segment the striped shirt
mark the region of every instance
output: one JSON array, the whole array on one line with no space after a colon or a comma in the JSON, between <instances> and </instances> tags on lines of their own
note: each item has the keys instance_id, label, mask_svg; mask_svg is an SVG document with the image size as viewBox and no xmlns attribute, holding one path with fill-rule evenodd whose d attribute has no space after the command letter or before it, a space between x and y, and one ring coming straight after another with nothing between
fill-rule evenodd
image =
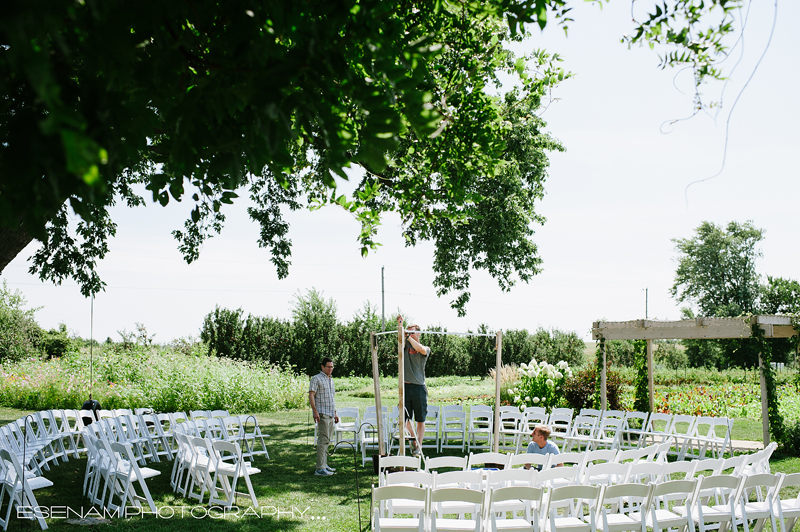
<instances>
[{"instance_id":1,"label":"striped shirt","mask_svg":"<svg viewBox=\"0 0 800 532\"><path fill-rule=\"evenodd\" d=\"M316 407L318 413L335 417L336 410L335 399L335 386L332 378L329 377L322 371L311 378L309 392L314 392L314 398Z\"/></svg>"}]
</instances>

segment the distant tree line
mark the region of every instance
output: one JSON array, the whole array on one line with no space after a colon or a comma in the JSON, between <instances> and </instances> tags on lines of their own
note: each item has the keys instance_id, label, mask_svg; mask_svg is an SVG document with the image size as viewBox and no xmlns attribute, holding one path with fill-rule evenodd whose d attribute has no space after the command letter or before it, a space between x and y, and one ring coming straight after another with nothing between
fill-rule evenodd
<instances>
[{"instance_id":1,"label":"distant tree line","mask_svg":"<svg viewBox=\"0 0 800 532\"><path fill-rule=\"evenodd\" d=\"M313 374L319 371L319 360L328 355L336 361L336 375L372 376L370 332L381 330L381 319L376 309L368 303L347 322L339 321L335 302L312 288L305 295L297 294L291 320L245 315L241 309L234 310L217 307L204 318L200 339L207 344L211 355L244 360L257 360L296 367L298 371ZM426 366L427 376L459 375L464 376L485 376L495 365L495 337L464 337L422 334L421 342L431 347L433 355ZM504 331L502 353L503 364L530 362L531 358L556 363L563 359L573 366L582 364L584 343L576 333L540 329L533 333L523 330ZM378 337L378 359L382 375L397 375L397 344L395 335ZM445 331L444 326L422 326L422 330ZM482 324L476 332L494 333L488 326ZM396 312L387 321L391 329L396 322Z\"/></svg>"}]
</instances>

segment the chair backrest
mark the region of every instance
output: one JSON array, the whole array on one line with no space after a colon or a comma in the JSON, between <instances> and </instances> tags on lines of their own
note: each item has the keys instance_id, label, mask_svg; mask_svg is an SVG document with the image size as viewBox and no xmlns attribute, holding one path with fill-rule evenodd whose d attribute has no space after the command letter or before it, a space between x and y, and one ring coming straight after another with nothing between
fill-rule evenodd
<instances>
[{"instance_id":1,"label":"chair backrest","mask_svg":"<svg viewBox=\"0 0 800 532\"><path fill-rule=\"evenodd\" d=\"M433 473L429 473L424 471L402 471L389 473L384 475L384 481L383 485L409 485L433 488Z\"/></svg>"},{"instance_id":2,"label":"chair backrest","mask_svg":"<svg viewBox=\"0 0 800 532\"><path fill-rule=\"evenodd\" d=\"M720 469L723 464L724 460L720 459L707 459L698 461L692 473L692 477L716 475L720 474Z\"/></svg>"},{"instance_id":3,"label":"chair backrest","mask_svg":"<svg viewBox=\"0 0 800 532\"><path fill-rule=\"evenodd\" d=\"M469 430L486 429L492 430L494 425L494 417L491 410L479 409L474 408L470 410L469 419Z\"/></svg>"},{"instance_id":4,"label":"chair backrest","mask_svg":"<svg viewBox=\"0 0 800 532\"><path fill-rule=\"evenodd\" d=\"M538 509L542 503L543 492L542 488L529 486L508 486L497 488L492 490L490 495L489 510L492 511L492 505L498 502L519 500L523 501L527 501L533 504Z\"/></svg>"},{"instance_id":5,"label":"chair backrest","mask_svg":"<svg viewBox=\"0 0 800 532\"><path fill-rule=\"evenodd\" d=\"M603 411L598 409L588 408L582 408L579 413L579 416L595 417L599 419L603 417Z\"/></svg>"},{"instance_id":6,"label":"chair backrest","mask_svg":"<svg viewBox=\"0 0 800 532\"><path fill-rule=\"evenodd\" d=\"M692 502L697 490L698 483L698 479L692 479L690 480L675 480L654 484L653 491L653 503L656 505L662 505L668 509L674 504L678 504L685 505Z\"/></svg>"},{"instance_id":7,"label":"chair backrest","mask_svg":"<svg viewBox=\"0 0 800 532\"><path fill-rule=\"evenodd\" d=\"M736 477L729 475L712 475L705 477L701 476L697 478L699 483L698 489L698 493L706 493L713 490L717 497L717 504L723 504L730 503L731 499L735 502L740 497L743 484L747 477Z\"/></svg>"},{"instance_id":8,"label":"chair backrest","mask_svg":"<svg viewBox=\"0 0 800 532\"><path fill-rule=\"evenodd\" d=\"M551 458L557 455L546 454L522 453L520 454L510 455L508 467L512 469L530 464L534 469L548 469Z\"/></svg>"},{"instance_id":9,"label":"chair backrest","mask_svg":"<svg viewBox=\"0 0 800 532\"><path fill-rule=\"evenodd\" d=\"M536 470L514 469L504 469L506 470L487 471L485 487L493 489L510 486L532 486L536 474Z\"/></svg>"},{"instance_id":10,"label":"chair backrest","mask_svg":"<svg viewBox=\"0 0 800 532\"><path fill-rule=\"evenodd\" d=\"M559 509L564 508L565 514L574 517L582 515L584 502L588 504L590 508L590 516L593 516L601 491L601 487L584 485L570 485L555 488L550 491L548 499L548 514L552 516L556 516Z\"/></svg>"},{"instance_id":11,"label":"chair backrest","mask_svg":"<svg viewBox=\"0 0 800 532\"><path fill-rule=\"evenodd\" d=\"M593 485L611 485L626 482L631 464L623 464L612 462L606 462L597 464L589 463L586 467L585 473L581 482L582 484Z\"/></svg>"},{"instance_id":12,"label":"chair backrest","mask_svg":"<svg viewBox=\"0 0 800 532\"><path fill-rule=\"evenodd\" d=\"M403 467L417 471L420 470L421 461L419 456L401 456L384 456L379 457L379 473L384 471L385 469Z\"/></svg>"},{"instance_id":13,"label":"chair backrest","mask_svg":"<svg viewBox=\"0 0 800 532\"><path fill-rule=\"evenodd\" d=\"M587 452L585 460L587 464L602 462L614 462L618 452L616 449L599 449L597 450Z\"/></svg>"},{"instance_id":14,"label":"chair backrest","mask_svg":"<svg viewBox=\"0 0 800 532\"><path fill-rule=\"evenodd\" d=\"M534 411L528 411L527 408L524 414L525 418L524 424L525 422L524 429L526 432L531 433L536 425L542 424L543 425L547 425L549 417L546 413L542 412Z\"/></svg>"},{"instance_id":15,"label":"chair backrest","mask_svg":"<svg viewBox=\"0 0 800 532\"><path fill-rule=\"evenodd\" d=\"M572 437L594 437L596 432L599 418L592 416L577 416L572 422L572 427L570 435Z\"/></svg>"},{"instance_id":16,"label":"chair backrest","mask_svg":"<svg viewBox=\"0 0 800 532\"><path fill-rule=\"evenodd\" d=\"M636 483L643 484L654 483L663 476L665 464L653 462L641 461L630 464L629 469L628 476L625 482L628 483Z\"/></svg>"},{"instance_id":17,"label":"chair backrest","mask_svg":"<svg viewBox=\"0 0 800 532\"><path fill-rule=\"evenodd\" d=\"M546 416L547 414L546 409L545 407L535 406L527 406L524 411L524 414L533 413L544 415Z\"/></svg>"},{"instance_id":18,"label":"chair backrest","mask_svg":"<svg viewBox=\"0 0 800 532\"><path fill-rule=\"evenodd\" d=\"M228 410L211 410L210 413L210 417L213 418L221 418L230 417L230 414Z\"/></svg>"},{"instance_id":19,"label":"chair backrest","mask_svg":"<svg viewBox=\"0 0 800 532\"><path fill-rule=\"evenodd\" d=\"M458 470L465 470L467 466L467 457L445 456L440 456L438 457L426 458L424 463L426 472L432 472L438 469L446 468L450 468Z\"/></svg>"},{"instance_id":20,"label":"chair backrest","mask_svg":"<svg viewBox=\"0 0 800 532\"><path fill-rule=\"evenodd\" d=\"M509 455L507 454L495 452L486 452L475 454L471 452L468 459L467 470L472 469L478 466L484 466L487 464L494 464L502 466L503 469L508 465L509 459Z\"/></svg>"},{"instance_id":21,"label":"chair backrest","mask_svg":"<svg viewBox=\"0 0 800 532\"><path fill-rule=\"evenodd\" d=\"M558 416L567 415L571 419L574 415L574 410L571 408L554 408L551 412L551 416L555 415Z\"/></svg>"},{"instance_id":22,"label":"chair backrest","mask_svg":"<svg viewBox=\"0 0 800 532\"><path fill-rule=\"evenodd\" d=\"M450 404L446 405L440 405L440 409L442 417L446 417L448 414L456 412L464 412L463 405L459 404Z\"/></svg>"},{"instance_id":23,"label":"chair backrest","mask_svg":"<svg viewBox=\"0 0 800 532\"><path fill-rule=\"evenodd\" d=\"M344 419L352 419L356 424L360 418L359 411L359 407L344 407L342 408L338 408L336 413L340 419L340 424L345 422Z\"/></svg>"},{"instance_id":24,"label":"chair backrest","mask_svg":"<svg viewBox=\"0 0 800 532\"><path fill-rule=\"evenodd\" d=\"M551 414L549 417L548 423L551 429L551 437L563 437L570 434L572 425L572 416L568 414Z\"/></svg>"},{"instance_id":25,"label":"chair backrest","mask_svg":"<svg viewBox=\"0 0 800 532\"><path fill-rule=\"evenodd\" d=\"M673 416L669 431L670 434L679 436L686 435L691 435L697 419L695 416L677 414Z\"/></svg>"},{"instance_id":26,"label":"chair backrest","mask_svg":"<svg viewBox=\"0 0 800 532\"><path fill-rule=\"evenodd\" d=\"M691 479L694 475L694 470L697 464L696 460L690 461L682 461L668 462L664 464L664 468L661 477L655 482L660 483L675 480ZM674 478L672 477L678 475L682 473L682 477L678 478Z\"/></svg>"},{"instance_id":27,"label":"chair backrest","mask_svg":"<svg viewBox=\"0 0 800 532\"><path fill-rule=\"evenodd\" d=\"M434 488L430 493L431 509L435 503L450 502L459 502L472 504L476 505L478 515L471 518L474 520L478 520L482 518L482 510L484 499L484 492L477 489L459 488ZM438 504L436 507L438 513Z\"/></svg>"},{"instance_id":28,"label":"chair backrest","mask_svg":"<svg viewBox=\"0 0 800 532\"><path fill-rule=\"evenodd\" d=\"M626 411L625 413L623 426L624 430L642 430L646 427L649 416L649 413L636 411Z\"/></svg>"},{"instance_id":29,"label":"chair backrest","mask_svg":"<svg viewBox=\"0 0 800 532\"><path fill-rule=\"evenodd\" d=\"M536 478L536 483L541 486L553 487L556 480L566 481L569 484L575 484L579 479L582 470L576 466L571 467L551 467L538 472ZM553 458L551 458L551 465L553 462Z\"/></svg>"},{"instance_id":30,"label":"chair backrest","mask_svg":"<svg viewBox=\"0 0 800 532\"><path fill-rule=\"evenodd\" d=\"M624 421L625 413L621 410L605 410L602 414L602 419L611 418L616 418Z\"/></svg>"},{"instance_id":31,"label":"chair backrest","mask_svg":"<svg viewBox=\"0 0 800 532\"><path fill-rule=\"evenodd\" d=\"M372 503L374 508L376 503L397 499L420 501L426 501L428 492L425 488L412 486L396 485L392 485L380 487L372 486Z\"/></svg>"},{"instance_id":32,"label":"chair backrest","mask_svg":"<svg viewBox=\"0 0 800 532\"><path fill-rule=\"evenodd\" d=\"M559 464L570 465L574 465L583 468L586 462L587 453L581 452L568 452L555 455L551 458L551 465Z\"/></svg>"},{"instance_id":33,"label":"chair backrest","mask_svg":"<svg viewBox=\"0 0 800 532\"><path fill-rule=\"evenodd\" d=\"M746 455L737 455L723 460L722 464L720 467L719 472L728 474L739 475L745 461Z\"/></svg>"},{"instance_id":34,"label":"chair backrest","mask_svg":"<svg viewBox=\"0 0 800 532\"><path fill-rule=\"evenodd\" d=\"M651 413L647 421L646 430L647 432L660 433L668 433L672 423L672 415L664 413Z\"/></svg>"},{"instance_id":35,"label":"chair backrest","mask_svg":"<svg viewBox=\"0 0 800 532\"><path fill-rule=\"evenodd\" d=\"M627 530L645 530L644 526L653 501L653 484L643 485L636 483L623 483L605 486L597 508L598 514L597 523L603 523L603 530L609 530L607 514L612 513L627 514L631 517L638 516L639 527L633 528ZM622 500L628 504L621 504Z\"/></svg>"},{"instance_id":36,"label":"chair backrest","mask_svg":"<svg viewBox=\"0 0 800 532\"><path fill-rule=\"evenodd\" d=\"M474 489L480 489L483 479L481 471L476 470L472 471L454 471L439 473L435 473L433 481L434 488L451 487L462 487Z\"/></svg>"}]
</instances>

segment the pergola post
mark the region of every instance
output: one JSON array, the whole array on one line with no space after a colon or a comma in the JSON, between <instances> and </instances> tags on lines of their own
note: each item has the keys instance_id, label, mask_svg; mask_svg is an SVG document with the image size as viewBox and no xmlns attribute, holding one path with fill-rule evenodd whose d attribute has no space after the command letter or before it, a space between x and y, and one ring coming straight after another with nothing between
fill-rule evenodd
<instances>
[{"instance_id":1,"label":"pergola post","mask_svg":"<svg viewBox=\"0 0 800 532\"><path fill-rule=\"evenodd\" d=\"M649 411L651 412L655 412L654 403L654 377L653 360L652 339L648 339L646 342L646 351L647 363L648 383Z\"/></svg>"},{"instance_id":2,"label":"pergola post","mask_svg":"<svg viewBox=\"0 0 800 532\"><path fill-rule=\"evenodd\" d=\"M374 391L376 406L376 417L379 451L381 456L386 454L385 449L385 443L382 436L384 432L381 403L380 386L380 378L377 354L377 345L374 332L370 332L370 339L374 387Z\"/></svg>"},{"instance_id":3,"label":"pergola post","mask_svg":"<svg viewBox=\"0 0 800 532\"><path fill-rule=\"evenodd\" d=\"M601 354L602 358L601 379L601 410L607 410L607 382L606 353L605 342L601 342Z\"/></svg>"},{"instance_id":4,"label":"pergola post","mask_svg":"<svg viewBox=\"0 0 800 532\"><path fill-rule=\"evenodd\" d=\"M405 342L404 325L402 318L398 322L398 373L399 403L398 407L399 413L398 423L399 427L399 456L405 456L405 433L404 386L404 346Z\"/></svg>"},{"instance_id":5,"label":"pergola post","mask_svg":"<svg viewBox=\"0 0 800 532\"><path fill-rule=\"evenodd\" d=\"M764 364L761 351L759 352L760 386L761 391L762 423L763 441L765 448L770 442L769 415L766 379L764 373Z\"/></svg>"},{"instance_id":6,"label":"pergola post","mask_svg":"<svg viewBox=\"0 0 800 532\"><path fill-rule=\"evenodd\" d=\"M502 331L497 331L496 342L496 362L495 385L494 430L493 448L489 451L499 451L500 421L500 388L501 366L502 362L501 358L502 350Z\"/></svg>"}]
</instances>

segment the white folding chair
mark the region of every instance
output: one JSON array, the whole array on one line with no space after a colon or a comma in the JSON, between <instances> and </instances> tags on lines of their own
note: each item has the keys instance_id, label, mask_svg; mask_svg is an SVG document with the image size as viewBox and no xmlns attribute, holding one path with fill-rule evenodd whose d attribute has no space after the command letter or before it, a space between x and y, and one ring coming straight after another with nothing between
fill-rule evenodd
<instances>
[{"instance_id":1,"label":"white folding chair","mask_svg":"<svg viewBox=\"0 0 800 532\"><path fill-rule=\"evenodd\" d=\"M647 532L647 518L652 502L653 485L630 484L625 483L621 484L609 485L604 488L598 508L598 515L596 519L597 529L602 532L621 532L625 531L642 532Z\"/></svg>"},{"instance_id":2,"label":"white folding chair","mask_svg":"<svg viewBox=\"0 0 800 532\"><path fill-rule=\"evenodd\" d=\"M541 488L529 486L509 486L490 490L487 510L491 532L505 531L522 532L538 532L543 492ZM518 508L522 506L522 510L511 510L508 508Z\"/></svg>"},{"instance_id":3,"label":"white folding chair","mask_svg":"<svg viewBox=\"0 0 800 532\"><path fill-rule=\"evenodd\" d=\"M398 455L394 456L379 456L378 467L378 471L379 477L385 473L387 469L404 468L407 470L419 471L421 467L421 458L418 456L403 456Z\"/></svg>"},{"instance_id":4,"label":"white folding chair","mask_svg":"<svg viewBox=\"0 0 800 532\"><path fill-rule=\"evenodd\" d=\"M31 476L25 470L15 454L4 448L0 448L0 471L2 486L0 493L0 516L8 495L8 506L1 522L3 530L7 530L13 506L17 506L17 516L26 519L36 519L43 531L48 528L42 512L33 492L34 490L49 487L53 485L52 481L40 476Z\"/></svg>"},{"instance_id":5,"label":"white folding chair","mask_svg":"<svg viewBox=\"0 0 800 532\"><path fill-rule=\"evenodd\" d=\"M772 531L777 532L775 507L780 505L777 488L781 479L780 475L763 473L745 477L740 496L734 508L735 518L735 523L741 522L744 528L744 532L750 532L751 521L755 521L755 531L761 532L767 519L770 519ZM749 491L758 492L752 495L748 497ZM754 495L756 501L749 501Z\"/></svg>"},{"instance_id":6,"label":"white folding chair","mask_svg":"<svg viewBox=\"0 0 800 532\"><path fill-rule=\"evenodd\" d=\"M448 531L481 532L483 521L484 495L483 491L464 488L438 488L430 491L429 518L431 532L435 532L439 530ZM459 518L449 518L445 516L451 514L447 509L450 504L472 506L469 512L459 512Z\"/></svg>"},{"instance_id":7,"label":"white folding chair","mask_svg":"<svg viewBox=\"0 0 800 532\"><path fill-rule=\"evenodd\" d=\"M494 414L491 408L484 405L473 405L470 410L467 434L467 452L471 452L473 448L476 449L492 449L492 443L494 424Z\"/></svg>"},{"instance_id":8,"label":"white folding chair","mask_svg":"<svg viewBox=\"0 0 800 532\"><path fill-rule=\"evenodd\" d=\"M410 531L425 532L425 521L427 512L421 512L418 517L395 517L384 514L382 509L390 505L391 501L396 500L408 501L413 500L426 505L428 498L428 489L412 486L391 486L377 487L373 486L371 504L372 528L373 532L388 531L401 531L406 530Z\"/></svg>"},{"instance_id":9,"label":"white folding chair","mask_svg":"<svg viewBox=\"0 0 800 532\"><path fill-rule=\"evenodd\" d=\"M115 510L119 508L124 509L128 501L134 506L141 508L141 501L146 502L151 512L156 513L156 507L146 483L146 479L160 475L160 471L146 467L140 468L135 457L130 443L111 443L112 450L118 458L116 463L111 462L114 469L112 488L107 505L109 509ZM142 495L138 495L133 483L138 482ZM124 515L123 511L120 515Z\"/></svg>"},{"instance_id":10,"label":"white folding chair","mask_svg":"<svg viewBox=\"0 0 800 532\"><path fill-rule=\"evenodd\" d=\"M792 531L800 515L800 491L796 497L792 498L787 497L783 498L778 497L774 502L776 507L777 517L780 523L781 528L781 532L788 532ZM784 488L791 489L800 486L800 472L786 475L781 473L781 479L777 488L778 494ZM773 532L778 532L774 528Z\"/></svg>"},{"instance_id":11,"label":"white folding chair","mask_svg":"<svg viewBox=\"0 0 800 532\"><path fill-rule=\"evenodd\" d=\"M250 463L244 460L241 448L237 443L219 440L212 442L214 464L213 468L213 477L211 481L209 505L218 504L225 506L235 506L237 495L249 496L255 509L259 505L249 476L261 472L259 468L252 467ZM238 479L244 480L248 493L236 491ZM223 497L218 496L221 490Z\"/></svg>"},{"instance_id":12,"label":"white folding chair","mask_svg":"<svg viewBox=\"0 0 800 532\"><path fill-rule=\"evenodd\" d=\"M387 486L398 485L419 487L427 489L433 489L433 474L422 471L402 471L384 474L381 480L381 486ZM390 516L397 514L411 514L415 516L425 513L426 508L424 503L417 500L397 499L388 502L385 509L387 514Z\"/></svg>"},{"instance_id":13,"label":"white folding chair","mask_svg":"<svg viewBox=\"0 0 800 532\"><path fill-rule=\"evenodd\" d=\"M467 438L466 435L466 415L461 405L442 405L440 411L441 439L440 450L447 448L457 448L464 452ZM455 440L459 444L453 444Z\"/></svg>"},{"instance_id":14,"label":"white folding chair","mask_svg":"<svg viewBox=\"0 0 800 532\"><path fill-rule=\"evenodd\" d=\"M674 441L674 450L669 452L676 455L678 460L683 460L687 448L689 443L689 439L693 431L697 420L697 416L685 415L676 415L673 416L669 432Z\"/></svg>"},{"instance_id":15,"label":"white folding chair","mask_svg":"<svg viewBox=\"0 0 800 532\"><path fill-rule=\"evenodd\" d=\"M627 411L625 415L623 422L620 444L620 449L626 449L639 448L642 440L642 435L647 425L649 413L645 412Z\"/></svg>"},{"instance_id":16,"label":"white folding chair","mask_svg":"<svg viewBox=\"0 0 800 532\"><path fill-rule=\"evenodd\" d=\"M653 444L659 444L666 441L671 437L669 432L672 422L673 414L659 413L651 413L648 419L644 429L641 433L640 443L640 447L647 446Z\"/></svg>"},{"instance_id":17,"label":"white folding chair","mask_svg":"<svg viewBox=\"0 0 800 532\"><path fill-rule=\"evenodd\" d=\"M549 494L548 501L548 518L545 522L545 531L550 532L596 532L596 508L602 492L602 487L579 485L570 485L552 489ZM589 506L588 515L584 518L583 509L584 503Z\"/></svg>"},{"instance_id":18,"label":"white folding chair","mask_svg":"<svg viewBox=\"0 0 800 532\"><path fill-rule=\"evenodd\" d=\"M597 426L599 417L594 416L579 416L573 419L570 434L564 437L565 442L563 448L565 452L572 451L574 447L576 452L580 452L583 446L586 451L590 450L593 441L596 437Z\"/></svg>"},{"instance_id":19,"label":"white folding chair","mask_svg":"<svg viewBox=\"0 0 800 532\"><path fill-rule=\"evenodd\" d=\"M695 496L698 484L697 478L690 480L677 480L660 483L653 486L652 495L652 503L647 520L647 526L652 528L654 532L659 532L663 530L676 529L680 531L687 530L694 532L694 524L690 517L692 504Z\"/></svg>"},{"instance_id":20,"label":"white folding chair","mask_svg":"<svg viewBox=\"0 0 800 532\"><path fill-rule=\"evenodd\" d=\"M194 437L188 438L192 449L192 460L188 472L188 484L185 495L188 498L197 499L201 505L207 490L210 493L214 463L214 455L210 440L204 438Z\"/></svg>"},{"instance_id":21,"label":"white folding chair","mask_svg":"<svg viewBox=\"0 0 800 532\"><path fill-rule=\"evenodd\" d=\"M458 488L473 490L481 490L483 486L483 477L481 471L473 470L475 471L456 471L434 474L433 483L433 489ZM474 504L462 501L439 501L435 505L440 515L453 514L457 514L464 517L468 514L474 514L477 508ZM429 511L434 509L432 503Z\"/></svg>"},{"instance_id":22,"label":"white folding chair","mask_svg":"<svg viewBox=\"0 0 800 532\"><path fill-rule=\"evenodd\" d=\"M421 443L421 448L432 448L439 452L441 443L440 436L440 408L429 407L427 413L424 424L424 432L422 435L418 435Z\"/></svg>"},{"instance_id":23,"label":"white folding chair","mask_svg":"<svg viewBox=\"0 0 800 532\"><path fill-rule=\"evenodd\" d=\"M697 493L695 497L695 502L691 509L691 519L700 532L718 528L720 532L725 532L731 525L735 526L735 509L744 483L745 477L740 478L727 475L715 475L707 477L699 477ZM707 492L715 492L714 496L710 497L706 503L702 494Z\"/></svg>"},{"instance_id":24,"label":"white folding chair","mask_svg":"<svg viewBox=\"0 0 800 532\"><path fill-rule=\"evenodd\" d=\"M572 418L571 409L566 409L571 412L568 414L561 414L551 413L548 422L551 429L550 440L554 441L554 443L560 441L563 447L565 442L565 438L571 434L572 430Z\"/></svg>"},{"instance_id":25,"label":"white folding chair","mask_svg":"<svg viewBox=\"0 0 800 532\"><path fill-rule=\"evenodd\" d=\"M630 465L611 462L595 464L591 463L587 465L581 483L587 485L602 485L607 486L627 482Z\"/></svg>"},{"instance_id":26,"label":"white folding chair","mask_svg":"<svg viewBox=\"0 0 800 532\"><path fill-rule=\"evenodd\" d=\"M358 407L346 407L337 409L337 414L339 418L339 422L334 425L334 444L333 448L334 452L339 445L344 445L351 444L358 450L359 441L358 440L360 416Z\"/></svg>"}]
</instances>

